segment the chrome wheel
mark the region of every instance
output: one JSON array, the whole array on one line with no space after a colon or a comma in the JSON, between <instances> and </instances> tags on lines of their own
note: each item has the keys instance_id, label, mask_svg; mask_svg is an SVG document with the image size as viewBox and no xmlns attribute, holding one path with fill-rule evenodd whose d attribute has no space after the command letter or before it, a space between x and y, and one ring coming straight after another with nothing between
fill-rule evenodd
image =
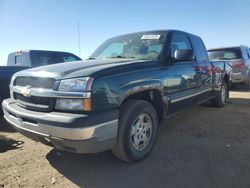
<instances>
[{"instance_id":1,"label":"chrome wheel","mask_svg":"<svg viewBox=\"0 0 250 188\"><path fill-rule=\"evenodd\" d=\"M150 141L152 134L152 121L149 115L145 114L142 114L138 116L132 126L131 135L131 142L133 147L136 151L140 151L146 148Z\"/></svg>"},{"instance_id":2,"label":"chrome wheel","mask_svg":"<svg viewBox=\"0 0 250 188\"><path fill-rule=\"evenodd\" d=\"M225 103L227 95L227 93L226 89L224 85L222 85L221 92L221 99L222 103Z\"/></svg>"}]
</instances>

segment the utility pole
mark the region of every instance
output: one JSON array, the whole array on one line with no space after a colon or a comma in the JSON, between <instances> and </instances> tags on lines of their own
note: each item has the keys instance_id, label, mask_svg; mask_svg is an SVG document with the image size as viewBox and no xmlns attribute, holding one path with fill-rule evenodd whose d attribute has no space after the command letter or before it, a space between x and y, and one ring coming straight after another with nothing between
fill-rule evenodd
<instances>
[{"instance_id":1,"label":"utility pole","mask_svg":"<svg viewBox=\"0 0 250 188\"><path fill-rule=\"evenodd\" d=\"M78 35L78 45L79 53L79 57L81 57L81 50L80 37L80 31L79 20L77 21Z\"/></svg>"}]
</instances>

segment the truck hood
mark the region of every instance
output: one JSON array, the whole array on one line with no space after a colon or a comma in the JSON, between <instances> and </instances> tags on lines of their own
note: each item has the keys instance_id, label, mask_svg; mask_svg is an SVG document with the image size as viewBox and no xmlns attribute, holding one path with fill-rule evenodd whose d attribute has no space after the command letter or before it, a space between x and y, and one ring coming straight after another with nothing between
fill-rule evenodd
<instances>
[{"instance_id":1,"label":"truck hood","mask_svg":"<svg viewBox=\"0 0 250 188\"><path fill-rule=\"evenodd\" d=\"M78 77L87 76L91 76L95 73L102 70L107 69L118 66L145 62L145 60L123 59L110 59L108 60L91 60L79 61L62 63L44 66L21 71L15 74L15 76L21 76L42 77L48 77L58 79L56 80Z\"/></svg>"}]
</instances>

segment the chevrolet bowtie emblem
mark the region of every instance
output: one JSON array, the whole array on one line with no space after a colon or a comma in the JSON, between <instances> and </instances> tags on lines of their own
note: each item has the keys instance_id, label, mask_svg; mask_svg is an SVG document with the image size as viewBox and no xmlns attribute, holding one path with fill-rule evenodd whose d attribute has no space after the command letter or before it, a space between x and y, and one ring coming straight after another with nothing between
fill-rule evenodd
<instances>
[{"instance_id":1,"label":"chevrolet bowtie emblem","mask_svg":"<svg viewBox=\"0 0 250 188\"><path fill-rule=\"evenodd\" d=\"M29 86L26 86L21 89L21 94L26 97L30 97L31 95L31 88L33 87Z\"/></svg>"}]
</instances>

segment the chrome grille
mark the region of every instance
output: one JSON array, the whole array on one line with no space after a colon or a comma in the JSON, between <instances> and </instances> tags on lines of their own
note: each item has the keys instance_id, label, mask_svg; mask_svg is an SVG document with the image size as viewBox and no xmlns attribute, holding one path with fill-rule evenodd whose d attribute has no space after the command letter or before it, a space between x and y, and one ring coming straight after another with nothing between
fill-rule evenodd
<instances>
[{"instance_id":1,"label":"chrome grille","mask_svg":"<svg viewBox=\"0 0 250 188\"><path fill-rule=\"evenodd\" d=\"M53 89L55 83L55 79L51 78L34 77L17 77L14 82L14 85L21 86L28 86L28 85L32 87L33 88L40 88L49 89Z\"/></svg>"},{"instance_id":2,"label":"chrome grille","mask_svg":"<svg viewBox=\"0 0 250 188\"><path fill-rule=\"evenodd\" d=\"M15 95L15 99L20 100L27 103L31 103L37 105L42 105L49 106L51 101L50 98L38 97L33 96L29 97L26 97L20 94L16 93L13 95Z\"/></svg>"},{"instance_id":3,"label":"chrome grille","mask_svg":"<svg viewBox=\"0 0 250 188\"><path fill-rule=\"evenodd\" d=\"M50 111L53 109L55 100L49 97L31 96L25 96L22 94L14 91L13 93L13 97L16 101L18 105L22 106L28 109L39 111ZM32 77L16 77L13 84L15 86L19 86L23 87L27 86L31 86L31 88L32 88L53 89L55 84L56 80L52 78Z\"/></svg>"},{"instance_id":4,"label":"chrome grille","mask_svg":"<svg viewBox=\"0 0 250 188\"><path fill-rule=\"evenodd\" d=\"M28 109L38 111L51 111L53 109L55 101L54 99L45 97L35 97L37 96L26 97L18 93L15 93L14 91L14 99L16 100L17 104Z\"/></svg>"}]
</instances>

